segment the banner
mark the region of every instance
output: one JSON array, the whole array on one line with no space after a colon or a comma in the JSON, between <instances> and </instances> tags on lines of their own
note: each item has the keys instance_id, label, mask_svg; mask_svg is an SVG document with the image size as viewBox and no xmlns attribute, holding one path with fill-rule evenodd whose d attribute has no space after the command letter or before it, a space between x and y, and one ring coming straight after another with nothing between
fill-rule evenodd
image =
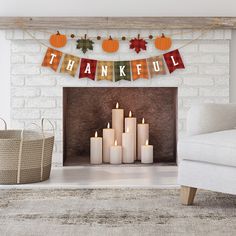
<instances>
[{"instance_id":1,"label":"banner","mask_svg":"<svg viewBox=\"0 0 236 236\"><path fill-rule=\"evenodd\" d=\"M59 51L51 48L48 48L45 55L43 62L42 61L42 66L46 67L50 67L51 68L55 71L57 71L58 65L59 67L60 60L62 56L62 52Z\"/></svg>"},{"instance_id":2,"label":"banner","mask_svg":"<svg viewBox=\"0 0 236 236\"><path fill-rule=\"evenodd\" d=\"M76 73L80 62L80 58L69 54L65 54L62 64L60 71L62 73L67 73L71 75L71 76L75 76Z\"/></svg>"},{"instance_id":3,"label":"banner","mask_svg":"<svg viewBox=\"0 0 236 236\"><path fill-rule=\"evenodd\" d=\"M171 73L177 69L185 68L185 66L184 65L178 49L175 50L170 52L169 52L163 55L169 71Z\"/></svg>"},{"instance_id":4,"label":"banner","mask_svg":"<svg viewBox=\"0 0 236 236\"><path fill-rule=\"evenodd\" d=\"M138 60L135 60L131 61L132 72L132 76L133 80L140 79L138 78L148 79L148 72L147 63L146 59L142 59Z\"/></svg>"},{"instance_id":5,"label":"banner","mask_svg":"<svg viewBox=\"0 0 236 236\"><path fill-rule=\"evenodd\" d=\"M97 72L96 76L97 80L107 80L112 81L113 79L113 62L111 61L98 61L97 64Z\"/></svg>"},{"instance_id":6,"label":"banner","mask_svg":"<svg viewBox=\"0 0 236 236\"><path fill-rule=\"evenodd\" d=\"M161 56L155 56L157 57L152 57L147 59L148 67L151 79L152 78L157 77L159 75L165 75L166 73L163 57Z\"/></svg>"},{"instance_id":7,"label":"banner","mask_svg":"<svg viewBox=\"0 0 236 236\"><path fill-rule=\"evenodd\" d=\"M80 58L73 55L68 54L64 54L64 56L60 70L61 73L67 73L74 77L80 65L79 74L79 78L89 78L93 80L97 79L98 81L103 80L115 81L126 80L128 81L140 79L140 78L145 79L158 77L160 75L166 75L165 63L167 67L170 74L171 73L178 69L186 68L185 67L178 49L172 51L165 54L144 59L133 60L129 61L99 61L92 59ZM60 62L63 53L57 50L48 48L41 66L51 67L56 72Z\"/></svg>"},{"instance_id":8,"label":"banner","mask_svg":"<svg viewBox=\"0 0 236 236\"><path fill-rule=\"evenodd\" d=\"M81 61L80 69L79 78L89 78L93 80L95 80L96 69L97 61L97 60L88 59L82 58Z\"/></svg>"},{"instance_id":9,"label":"banner","mask_svg":"<svg viewBox=\"0 0 236 236\"><path fill-rule=\"evenodd\" d=\"M114 63L114 67L115 81L125 80L130 81L131 81L131 73L130 62L128 61L115 61Z\"/></svg>"}]
</instances>

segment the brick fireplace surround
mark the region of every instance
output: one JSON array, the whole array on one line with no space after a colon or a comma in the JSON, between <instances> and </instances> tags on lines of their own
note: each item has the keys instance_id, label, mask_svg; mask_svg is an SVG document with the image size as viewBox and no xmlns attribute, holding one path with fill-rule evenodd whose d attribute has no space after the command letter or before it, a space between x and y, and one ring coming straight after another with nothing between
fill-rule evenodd
<instances>
[{"instance_id":1,"label":"brick fireplace surround","mask_svg":"<svg viewBox=\"0 0 236 236\"><path fill-rule=\"evenodd\" d=\"M134 82L122 81L115 83L104 81L98 82L86 79L78 79L77 76L73 78L67 75L53 72L49 69L40 66L44 56L46 48L37 43L26 34L20 30L10 30L6 32L6 38L11 41L11 123L13 128L22 128L29 125L33 122L38 122L42 116L48 118L54 122L56 129L56 142L53 159L54 166L61 166L63 161L62 156L62 103L63 87L173 87L178 87L178 137L184 136L185 131L187 110L192 104L206 102L212 102L225 103L229 102L229 47L231 36L231 30L211 30L199 40L180 50L186 69L176 71L170 75L161 76L158 78L147 80L140 79ZM101 41L97 41L94 45L94 50L88 53L84 56L80 51L76 50L75 42L70 41L62 51L83 57L94 58L100 60L126 60L149 57L162 53L155 49L152 43L148 44L147 51L137 54L129 50L127 41L120 43L120 48L119 52L113 55L105 54L102 50L100 45ZM104 36L111 35L114 37L124 35L135 36L139 33L145 36L150 34L155 35L160 34L161 30L116 30L118 31L96 30L61 30L61 32L72 33L83 36L86 32L88 36ZM192 39L197 37L198 33L190 33L186 34L184 30L179 35L177 30L165 30L166 35L173 34L173 49L177 48ZM35 37L46 43L49 37L47 33L36 32L32 31Z\"/></svg>"}]
</instances>

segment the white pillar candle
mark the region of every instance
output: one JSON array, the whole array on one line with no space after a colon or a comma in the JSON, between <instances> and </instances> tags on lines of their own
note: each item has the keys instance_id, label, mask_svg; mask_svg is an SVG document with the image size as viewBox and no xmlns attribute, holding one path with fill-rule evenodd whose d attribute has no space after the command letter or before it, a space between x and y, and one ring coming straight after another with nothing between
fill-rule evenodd
<instances>
[{"instance_id":1,"label":"white pillar candle","mask_svg":"<svg viewBox=\"0 0 236 236\"><path fill-rule=\"evenodd\" d=\"M138 160L141 160L141 146L144 145L145 145L146 140L149 140L149 124L146 124L144 119L143 117L141 125L140 123L139 125L138 123L138 138L137 142L138 148L137 147L138 153Z\"/></svg>"},{"instance_id":2,"label":"white pillar candle","mask_svg":"<svg viewBox=\"0 0 236 236\"><path fill-rule=\"evenodd\" d=\"M148 142L148 140L146 140L146 144L141 146L141 163L146 163L144 164L153 163L153 145L149 145Z\"/></svg>"},{"instance_id":3,"label":"white pillar candle","mask_svg":"<svg viewBox=\"0 0 236 236\"><path fill-rule=\"evenodd\" d=\"M134 156L134 134L128 131L130 130L128 128L125 133L122 134L122 139L123 155L123 163L133 163L135 159Z\"/></svg>"},{"instance_id":4,"label":"white pillar candle","mask_svg":"<svg viewBox=\"0 0 236 236\"><path fill-rule=\"evenodd\" d=\"M115 137L115 133L114 129L111 129L110 127L110 123L108 123L107 128L103 129L103 162L108 163L110 162L110 148L114 143Z\"/></svg>"},{"instance_id":5,"label":"white pillar candle","mask_svg":"<svg viewBox=\"0 0 236 236\"><path fill-rule=\"evenodd\" d=\"M90 163L93 164L101 164L102 162L102 137L98 137L97 130L95 133L95 137L91 137L90 140Z\"/></svg>"},{"instance_id":6,"label":"white pillar candle","mask_svg":"<svg viewBox=\"0 0 236 236\"><path fill-rule=\"evenodd\" d=\"M115 140L115 144L114 145L110 147L110 164L121 164L122 162L122 147L119 145L117 145L117 140Z\"/></svg>"},{"instance_id":7,"label":"white pillar candle","mask_svg":"<svg viewBox=\"0 0 236 236\"><path fill-rule=\"evenodd\" d=\"M119 107L119 103L117 101L116 108L117 109L112 109L112 127L115 131L115 138L117 141L118 145L121 145L122 141L122 137L124 122L124 109L120 109Z\"/></svg>"},{"instance_id":8,"label":"white pillar candle","mask_svg":"<svg viewBox=\"0 0 236 236\"><path fill-rule=\"evenodd\" d=\"M132 113L130 110L129 115L129 117L126 117L125 120L125 130L129 129L129 132L132 133L133 133L133 139L134 145L133 143L134 151L134 156L135 160L137 159L136 156L136 140L137 142L136 137L137 121L138 120L134 117L132 117Z\"/></svg>"}]
</instances>

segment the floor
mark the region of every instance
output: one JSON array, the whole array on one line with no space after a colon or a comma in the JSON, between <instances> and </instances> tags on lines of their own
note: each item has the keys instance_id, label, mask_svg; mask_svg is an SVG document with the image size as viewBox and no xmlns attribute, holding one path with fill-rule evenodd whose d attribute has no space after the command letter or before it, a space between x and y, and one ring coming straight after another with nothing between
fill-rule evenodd
<instances>
[{"instance_id":1,"label":"floor","mask_svg":"<svg viewBox=\"0 0 236 236\"><path fill-rule=\"evenodd\" d=\"M174 188L178 187L177 182L177 166L163 166L157 165L147 166L121 165L117 166L105 165L101 165L99 166L88 166L56 167L52 169L51 176L49 180L39 183L23 185L1 185L0 189L19 188L78 188L90 188L99 187L103 188L118 187L151 188Z\"/></svg>"}]
</instances>

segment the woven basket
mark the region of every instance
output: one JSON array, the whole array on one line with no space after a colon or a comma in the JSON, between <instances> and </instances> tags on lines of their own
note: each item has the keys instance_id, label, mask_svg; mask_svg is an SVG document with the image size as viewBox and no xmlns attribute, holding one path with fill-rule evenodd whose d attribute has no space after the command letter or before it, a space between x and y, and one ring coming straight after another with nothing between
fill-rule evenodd
<instances>
[{"instance_id":1,"label":"woven basket","mask_svg":"<svg viewBox=\"0 0 236 236\"><path fill-rule=\"evenodd\" d=\"M54 143L54 127L50 121L48 121L53 127L53 133L45 132L43 126L44 128L44 118L41 123L42 124L40 132L27 130L7 130L7 125L5 121L1 118L5 125L5 130L0 130L0 184L20 184L33 183L47 180L49 178L51 170L52 155Z\"/></svg>"}]
</instances>

